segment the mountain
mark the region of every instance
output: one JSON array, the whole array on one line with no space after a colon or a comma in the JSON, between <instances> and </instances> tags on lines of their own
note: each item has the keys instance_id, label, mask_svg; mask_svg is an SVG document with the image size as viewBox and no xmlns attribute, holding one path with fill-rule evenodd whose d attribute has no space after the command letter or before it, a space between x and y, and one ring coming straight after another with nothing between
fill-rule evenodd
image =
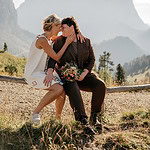
<instances>
[{"instance_id":1,"label":"mountain","mask_svg":"<svg viewBox=\"0 0 150 150\"><path fill-rule=\"evenodd\" d=\"M150 55L144 55L140 57L138 57L129 62L124 64L123 67L125 71L127 76L129 75L133 76L131 75L135 75L143 73L148 70L150 69Z\"/></svg>"},{"instance_id":2,"label":"mountain","mask_svg":"<svg viewBox=\"0 0 150 150\"><path fill-rule=\"evenodd\" d=\"M17 15L17 11L16 11L13 3L12 0L0 0L0 34L1 32L0 41L0 46L1 50L3 47L3 43L7 42L6 43L8 47L8 52L12 53L13 54L19 56L23 56L28 54L25 54L29 51L29 47L34 37L34 34L20 28L17 21L18 19Z\"/></svg>"},{"instance_id":3,"label":"mountain","mask_svg":"<svg viewBox=\"0 0 150 150\"><path fill-rule=\"evenodd\" d=\"M78 0L74 1L75 0L66 0L62 1L58 0L53 1L53 0L27 0L17 9L18 15L18 22L21 27L35 34L38 34L42 32L42 25L41 23L44 18L49 15L55 13L62 18L69 16L75 16L80 28L82 33L87 37L91 39L92 43L100 44L104 40L108 40L113 39L118 36L129 37L139 48L143 50L145 54L150 53L150 33L149 35L150 26L146 25L141 19L138 14L135 8L132 0L93 0L95 1L89 0L81 0L83 1ZM119 55L114 53L113 55Z\"/></svg>"},{"instance_id":4,"label":"mountain","mask_svg":"<svg viewBox=\"0 0 150 150\"><path fill-rule=\"evenodd\" d=\"M17 26L17 13L15 9L14 4L10 1L12 0L0 0L0 5L1 3L0 8L0 25L1 29L7 28L8 31L15 30Z\"/></svg>"},{"instance_id":5,"label":"mountain","mask_svg":"<svg viewBox=\"0 0 150 150\"><path fill-rule=\"evenodd\" d=\"M150 43L149 45L150 41L150 27L148 30L144 31L136 36L134 39L136 43L139 43L137 44L145 50L145 51L149 52L150 55Z\"/></svg>"},{"instance_id":6,"label":"mountain","mask_svg":"<svg viewBox=\"0 0 150 150\"><path fill-rule=\"evenodd\" d=\"M113 38L119 35L124 36L133 36L141 31L145 30L149 28L149 26L143 23L143 22L138 15L133 3L132 0L93 0L95 1L89 0L81 0L83 1L78 0L74 1L75 0L66 0L62 1L58 0L43 0L45 1L39 0L27 0L17 9L18 15L18 21L20 26L25 29L36 34L40 33L42 31L41 24L42 19L51 14L55 13L62 18L69 16L75 16L76 19L79 25L81 30L85 36L87 36L92 39L93 43L98 43L103 40Z\"/></svg>"},{"instance_id":7,"label":"mountain","mask_svg":"<svg viewBox=\"0 0 150 150\"><path fill-rule=\"evenodd\" d=\"M115 65L119 64L119 63L123 65L126 62L130 61L135 58L139 56L142 56L144 53L144 51L138 46L129 38L127 37L123 37L119 36L115 38L110 40L104 41L100 44L94 44L93 46L95 51L96 61L97 59L97 63L98 65L98 60L100 55L102 55L104 51L112 53L111 54L111 59L114 63Z\"/></svg>"}]
</instances>

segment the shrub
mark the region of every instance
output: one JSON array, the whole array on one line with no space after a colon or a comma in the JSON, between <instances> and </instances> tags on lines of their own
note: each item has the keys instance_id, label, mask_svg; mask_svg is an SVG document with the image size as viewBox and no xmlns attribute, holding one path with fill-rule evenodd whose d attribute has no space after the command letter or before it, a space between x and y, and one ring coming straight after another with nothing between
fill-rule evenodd
<instances>
[{"instance_id":1,"label":"shrub","mask_svg":"<svg viewBox=\"0 0 150 150\"><path fill-rule=\"evenodd\" d=\"M4 71L9 73L9 75L13 75L13 74L18 72L16 66L14 65L6 65L4 69L6 70Z\"/></svg>"}]
</instances>

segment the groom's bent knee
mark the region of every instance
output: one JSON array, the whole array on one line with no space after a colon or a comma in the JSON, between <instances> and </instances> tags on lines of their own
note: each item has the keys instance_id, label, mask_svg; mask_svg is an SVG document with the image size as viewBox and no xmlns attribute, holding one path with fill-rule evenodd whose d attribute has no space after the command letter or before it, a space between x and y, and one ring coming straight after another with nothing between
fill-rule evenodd
<instances>
[{"instance_id":1,"label":"groom's bent knee","mask_svg":"<svg viewBox=\"0 0 150 150\"><path fill-rule=\"evenodd\" d=\"M105 92L106 90L106 86L103 80L100 80L98 78L95 86L95 90L100 91L98 92L103 92L101 91Z\"/></svg>"},{"instance_id":2,"label":"groom's bent knee","mask_svg":"<svg viewBox=\"0 0 150 150\"><path fill-rule=\"evenodd\" d=\"M67 95L73 92L74 93L79 90L79 87L76 81L75 82L71 82L65 83L64 88Z\"/></svg>"}]
</instances>

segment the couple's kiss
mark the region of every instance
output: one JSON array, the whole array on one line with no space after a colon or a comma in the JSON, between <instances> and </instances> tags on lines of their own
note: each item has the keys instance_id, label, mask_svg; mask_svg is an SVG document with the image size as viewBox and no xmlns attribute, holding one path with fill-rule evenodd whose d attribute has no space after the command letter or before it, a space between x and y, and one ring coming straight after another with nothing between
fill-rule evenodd
<instances>
[{"instance_id":1,"label":"couple's kiss","mask_svg":"<svg viewBox=\"0 0 150 150\"><path fill-rule=\"evenodd\" d=\"M65 99L65 94L68 95L69 99L76 121L80 121L84 128L85 132L90 134L94 134L94 130L92 128L94 125L101 133L102 127L101 123L97 119L101 112L101 107L104 101L105 93L106 89L105 85L103 81L99 79L91 72L95 62L95 58L92 46L88 38L84 38L80 32L77 24L74 17L69 17L65 18L60 22L59 18L55 15L52 15L45 19L43 24L44 34L40 35L33 43L31 47L30 52L25 71L25 77L28 83L36 88L45 89L49 91L43 98L33 113L33 121L40 121L39 113L45 106L51 102L56 99L56 117L59 119L64 105ZM62 82L60 78L60 68L65 65L66 62L70 63L72 61L76 63L79 69L83 70L79 78L75 81L69 81L65 80ZM88 121L83 101L80 90L92 92L91 105L91 110L90 121ZM53 50L51 46L50 48L49 38L53 36L53 35L57 35L61 29L62 33L63 34L55 39L53 45ZM46 55L49 56L46 63ZM59 22L57 25L55 19ZM57 80L53 79L57 77Z\"/></svg>"}]
</instances>

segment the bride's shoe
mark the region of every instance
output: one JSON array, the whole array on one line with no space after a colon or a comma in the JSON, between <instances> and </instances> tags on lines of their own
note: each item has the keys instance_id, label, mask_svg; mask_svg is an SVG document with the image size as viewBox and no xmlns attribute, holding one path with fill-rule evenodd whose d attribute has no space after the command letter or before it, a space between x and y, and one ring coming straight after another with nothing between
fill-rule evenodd
<instances>
[{"instance_id":1,"label":"bride's shoe","mask_svg":"<svg viewBox=\"0 0 150 150\"><path fill-rule=\"evenodd\" d=\"M39 113L34 113L36 114L32 114L32 124L37 125L41 124L40 123L40 117Z\"/></svg>"}]
</instances>

